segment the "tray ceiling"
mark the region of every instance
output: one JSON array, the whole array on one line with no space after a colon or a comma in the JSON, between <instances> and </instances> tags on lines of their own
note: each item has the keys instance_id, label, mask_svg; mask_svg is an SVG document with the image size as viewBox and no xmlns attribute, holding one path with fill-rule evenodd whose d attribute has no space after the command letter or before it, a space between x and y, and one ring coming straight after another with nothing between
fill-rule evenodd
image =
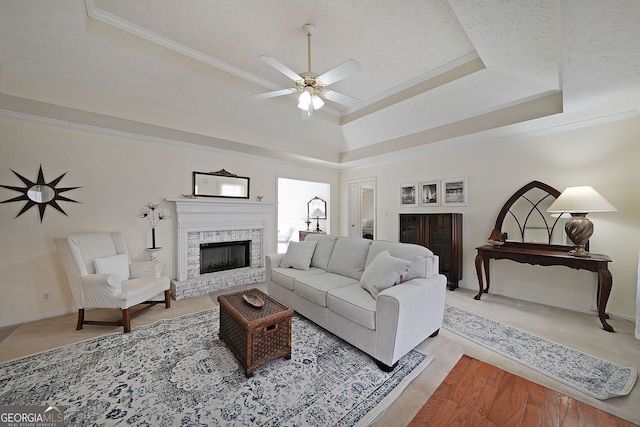
<instances>
[{"instance_id":1,"label":"tray ceiling","mask_svg":"<svg viewBox=\"0 0 640 427\"><path fill-rule=\"evenodd\" d=\"M640 55L640 4L633 0L608 2L573 0L568 1L424 0L339 2L286 0L275 2L236 1L106 0L27 2L1 0L0 9L0 107L3 111L42 117L247 154L312 162L337 168L395 158L422 151L580 123L636 114L638 108ZM289 80L259 59L260 55L271 55L298 73L308 67L304 23L316 25L312 40L312 70L320 74L353 57L361 64L362 72L332 85L332 89L362 100L361 106L348 109L331 101L310 120L302 121L293 96L256 101L248 95L292 86Z\"/></svg>"}]
</instances>

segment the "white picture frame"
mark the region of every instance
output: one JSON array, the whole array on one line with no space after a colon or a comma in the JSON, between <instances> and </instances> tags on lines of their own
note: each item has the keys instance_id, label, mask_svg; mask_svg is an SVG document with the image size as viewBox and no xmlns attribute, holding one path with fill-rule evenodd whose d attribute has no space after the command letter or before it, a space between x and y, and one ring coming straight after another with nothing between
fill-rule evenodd
<instances>
[{"instance_id":1,"label":"white picture frame","mask_svg":"<svg viewBox=\"0 0 640 427\"><path fill-rule=\"evenodd\" d=\"M421 182L419 186L419 201L421 206L432 207L441 205L440 181L435 181Z\"/></svg>"},{"instance_id":2,"label":"white picture frame","mask_svg":"<svg viewBox=\"0 0 640 427\"><path fill-rule=\"evenodd\" d=\"M456 178L454 179L443 179L441 182L441 194L442 206L466 206L468 201L467 188L467 178Z\"/></svg>"},{"instance_id":3,"label":"white picture frame","mask_svg":"<svg viewBox=\"0 0 640 427\"><path fill-rule=\"evenodd\" d=\"M400 189L400 205L403 207L417 207L418 205L419 194L418 193L418 183L409 183L405 184L401 184Z\"/></svg>"}]
</instances>

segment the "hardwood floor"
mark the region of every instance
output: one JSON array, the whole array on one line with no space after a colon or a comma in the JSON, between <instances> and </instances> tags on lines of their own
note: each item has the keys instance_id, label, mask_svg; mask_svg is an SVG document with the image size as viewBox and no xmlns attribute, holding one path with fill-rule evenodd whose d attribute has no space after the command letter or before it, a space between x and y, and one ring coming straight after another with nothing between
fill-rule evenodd
<instances>
[{"instance_id":1,"label":"hardwood floor","mask_svg":"<svg viewBox=\"0 0 640 427\"><path fill-rule=\"evenodd\" d=\"M631 427L633 424L562 394L473 358L464 354L453 369L411 422L409 426L505 426L608 426Z\"/></svg>"}]
</instances>

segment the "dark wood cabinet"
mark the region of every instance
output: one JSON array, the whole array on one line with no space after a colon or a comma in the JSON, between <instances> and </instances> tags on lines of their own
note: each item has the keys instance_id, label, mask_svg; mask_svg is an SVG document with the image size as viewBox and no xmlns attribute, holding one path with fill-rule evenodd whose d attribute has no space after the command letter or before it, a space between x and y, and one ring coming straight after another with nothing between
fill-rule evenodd
<instances>
[{"instance_id":1,"label":"dark wood cabinet","mask_svg":"<svg viewBox=\"0 0 640 427\"><path fill-rule=\"evenodd\" d=\"M458 283L462 278L462 213L417 214L400 214L400 232L399 241L405 243L412 243L421 245L426 247L439 257L439 271L447 277L449 290L453 290L458 287Z\"/></svg>"}]
</instances>

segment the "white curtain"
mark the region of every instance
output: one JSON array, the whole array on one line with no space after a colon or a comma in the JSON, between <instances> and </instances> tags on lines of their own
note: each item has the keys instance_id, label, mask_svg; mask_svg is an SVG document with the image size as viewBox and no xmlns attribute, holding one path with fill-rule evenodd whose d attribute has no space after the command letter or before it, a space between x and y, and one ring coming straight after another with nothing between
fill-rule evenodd
<instances>
[{"instance_id":1,"label":"white curtain","mask_svg":"<svg viewBox=\"0 0 640 427\"><path fill-rule=\"evenodd\" d=\"M636 320L635 337L640 340L640 261L639 259L638 272L637 294L636 297Z\"/></svg>"}]
</instances>

